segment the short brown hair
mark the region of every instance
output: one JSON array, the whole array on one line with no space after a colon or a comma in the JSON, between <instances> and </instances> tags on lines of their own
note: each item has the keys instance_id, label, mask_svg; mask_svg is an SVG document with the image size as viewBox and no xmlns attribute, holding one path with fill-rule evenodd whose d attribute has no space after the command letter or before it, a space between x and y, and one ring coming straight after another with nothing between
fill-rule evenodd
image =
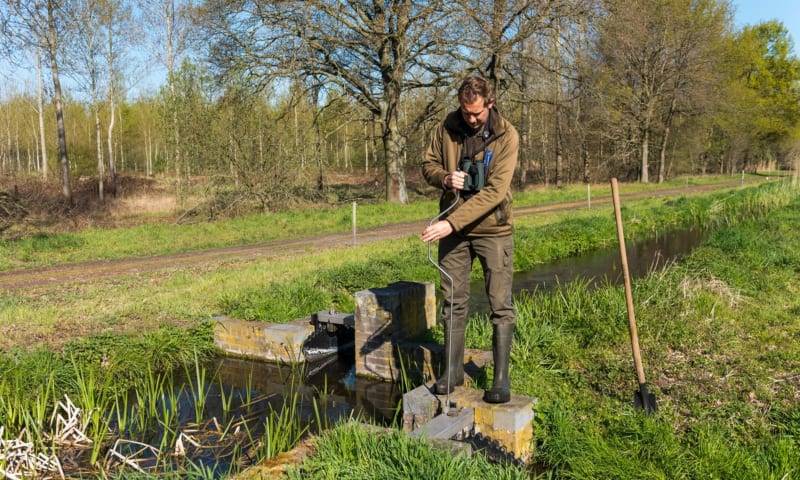
<instances>
[{"instance_id":1,"label":"short brown hair","mask_svg":"<svg viewBox=\"0 0 800 480\"><path fill-rule=\"evenodd\" d=\"M493 95L493 89L491 84L482 77L475 75L465 79L458 91L458 99L460 103L474 103L478 97L482 97L485 104L494 100Z\"/></svg>"}]
</instances>

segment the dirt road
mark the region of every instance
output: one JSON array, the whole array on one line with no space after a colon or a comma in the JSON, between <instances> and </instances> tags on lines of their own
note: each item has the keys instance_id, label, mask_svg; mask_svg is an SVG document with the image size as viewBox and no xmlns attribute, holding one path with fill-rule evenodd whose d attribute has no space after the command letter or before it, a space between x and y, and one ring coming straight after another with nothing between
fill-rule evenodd
<instances>
[{"instance_id":1,"label":"dirt road","mask_svg":"<svg viewBox=\"0 0 800 480\"><path fill-rule=\"evenodd\" d=\"M353 232L344 232L312 237L270 242L188 253L156 256L150 257L88 262L0 273L0 289L12 290L41 287L49 285L83 281L155 271L160 269L188 267L250 257L283 257L354 245ZM358 232L355 239L356 245L398 238L421 233L428 220L388 225ZM682 187L622 195L623 198L634 199L648 197L662 197L704 193L715 190L739 186L741 182L737 181L698 186ZM513 214L517 217L586 207L586 200L533 206L516 207ZM591 198L592 206L610 204L611 196Z\"/></svg>"}]
</instances>

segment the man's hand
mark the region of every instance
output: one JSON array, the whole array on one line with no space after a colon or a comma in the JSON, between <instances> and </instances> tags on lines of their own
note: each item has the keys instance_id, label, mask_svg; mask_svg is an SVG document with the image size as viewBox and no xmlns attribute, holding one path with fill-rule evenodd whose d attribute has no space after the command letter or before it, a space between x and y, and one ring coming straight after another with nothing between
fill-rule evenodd
<instances>
[{"instance_id":1,"label":"man's hand","mask_svg":"<svg viewBox=\"0 0 800 480\"><path fill-rule=\"evenodd\" d=\"M447 236L453 232L452 225L447 221L437 221L423 230L421 237L422 242L430 242L437 241Z\"/></svg>"},{"instance_id":2,"label":"man's hand","mask_svg":"<svg viewBox=\"0 0 800 480\"><path fill-rule=\"evenodd\" d=\"M467 173L462 171L457 171L449 174L445 177L444 181L445 187L449 188L453 188L459 190L463 190Z\"/></svg>"}]
</instances>

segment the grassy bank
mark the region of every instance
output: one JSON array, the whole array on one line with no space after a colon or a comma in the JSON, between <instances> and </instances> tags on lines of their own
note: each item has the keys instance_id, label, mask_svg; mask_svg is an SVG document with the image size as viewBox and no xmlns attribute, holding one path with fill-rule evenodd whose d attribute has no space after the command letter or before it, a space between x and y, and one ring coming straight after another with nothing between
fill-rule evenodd
<instances>
[{"instance_id":1,"label":"grassy bank","mask_svg":"<svg viewBox=\"0 0 800 480\"><path fill-rule=\"evenodd\" d=\"M706 478L743 479L800 479L800 408L796 405L800 390L800 333L798 288L800 267L800 233L795 227L800 220L800 201L794 199L785 207L720 226L686 261L633 283L642 353L651 390L655 393L660 410L654 415L646 415L632 408L633 393L638 389L630 349L624 293L620 287L608 286L590 290L581 282L562 287L552 294L534 293L517 298L518 318L511 368L513 391L539 399L536 427L536 467L547 478L601 479L683 479ZM320 456L299 467L290 478L329 478L325 472L337 472L336 478L367 478L375 463L391 467L404 462L403 455L418 446L408 439L386 441L402 444L365 457L357 457L359 433L336 432L321 438ZM510 467L488 475L480 459L474 460L475 470L460 467L462 459L452 459L448 453L425 453L435 457L422 466L413 466L407 479L428 473L430 478L524 478L535 475ZM486 319L472 318L468 330L468 345L478 348L491 348ZM322 454L332 448L344 449L343 457L354 459L345 469L338 460ZM758 202L740 204L748 210ZM478 389L489 386L479 380Z\"/></svg>"},{"instance_id":2,"label":"grassy bank","mask_svg":"<svg viewBox=\"0 0 800 480\"><path fill-rule=\"evenodd\" d=\"M334 307L341 311L352 311L352 294L359 289L385 285L400 279L436 282L438 275L427 260L427 247L414 235L407 238L280 259L243 258L223 263L134 274L87 282L16 291L0 291L0 351L40 347L59 350L67 341L91 335L134 335L167 327L189 327L216 315L226 314L246 319L281 323L305 316L313 312ZM681 226L735 223L738 218L750 218L788 204L794 191L774 184L694 197L656 198L624 203L625 233L632 238L646 238ZM520 218L516 231L515 269L524 270L552 260L615 244L616 238L612 208L606 206Z\"/></svg>"},{"instance_id":3,"label":"grassy bank","mask_svg":"<svg viewBox=\"0 0 800 480\"><path fill-rule=\"evenodd\" d=\"M791 295L796 289L797 254L790 249L798 241L792 227L800 215L796 191L782 183L700 196L625 202L626 235L643 238L678 227L701 224L718 229L709 242L685 263L634 285L646 369L662 410L656 418L640 418L628 407L635 387L627 338L624 298L617 288L605 288L589 292L578 283L550 296L536 293L518 298L519 320L512 362L514 392L541 398L537 423L537 462L567 478L691 478L694 471L729 479L728 472L764 473L760 458L781 479L784 463L797 460L796 445L785 434L800 426L797 411L785 405L797 392L797 350L787 345L796 331L791 314L799 310ZM90 370L115 365L113 379L128 379L145 370L153 358L163 358L159 368L190 363L196 352L209 352L211 339L198 325L217 313L255 320L288 321L332 306L352 312L352 294L359 289L382 286L402 278L435 282L437 275L426 259L426 247L415 237L270 262L250 259L218 265L122 277L112 280L0 294L0 364L4 373L0 383L5 419L20 411L5 435L14 435L30 421L23 412L33 410L43 419L64 391L75 391L85 374L70 366L72 357L82 359ZM614 244L616 232L610 206L522 219L516 230L517 269L526 269L550 260ZM486 321L475 317L470 324L467 341L474 347L489 348ZM110 391L120 391L129 384L111 379ZM47 385L45 391L29 390L32 385ZM456 468L443 460L440 469Z\"/></svg>"},{"instance_id":4,"label":"grassy bank","mask_svg":"<svg viewBox=\"0 0 800 480\"><path fill-rule=\"evenodd\" d=\"M800 267L797 224L800 219L800 203L794 201L787 208L775 210L767 216L719 229L683 263L635 284L634 295L646 369L660 404L659 414L651 418L635 414L629 407L636 384L632 367L622 291L613 287L589 293L575 285L554 296L533 295L523 300L512 376L520 390L541 399L538 460L564 478L800 478L800 446L796 437L800 423L798 406L800 357L797 286Z\"/></svg>"},{"instance_id":5,"label":"grassy bank","mask_svg":"<svg viewBox=\"0 0 800 480\"><path fill-rule=\"evenodd\" d=\"M68 263L181 253L333 233L348 232L352 229L352 205L348 203L337 207L326 207L261 215L248 215L232 219L184 224L153 223L126 228L112 229L88 228L77 232L38 234L15 240L0 239L0 271L57 265ZM361 230L388 224L429 219L436 211L436 191L430 190L426 195L431 200L402 205L383 203L357 205L357 228ZM515 206L520 207L567 201L586 201L589 196L596 198L610 195L610 187L606 185L570 185L558 189L542 187L515 194ZM735 182L739 177L721 176L705 176L677 179L658 185L629 184L624 187L626 193L653 192L669 189ZM748 175L743 182L750 184L762 182L764 177Z\"/></svg>"}]
</instances>

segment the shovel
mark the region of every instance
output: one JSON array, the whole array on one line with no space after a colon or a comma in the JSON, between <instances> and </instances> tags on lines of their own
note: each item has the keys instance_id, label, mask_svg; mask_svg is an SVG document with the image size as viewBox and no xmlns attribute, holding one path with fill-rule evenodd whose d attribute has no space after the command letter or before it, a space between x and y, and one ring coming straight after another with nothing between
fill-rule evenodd
<instances>
[{"instance_id":1,"label":"shovel","mask_svg":"<svg viewBox=\"0 0 800 480\"><path fill-rule=\"evenodd\" d=\"M612 177L611 186L619 243L626 298L626 302L632 346L633 356L640 390L634 393L634 407L637 409L644 409L646 413L656 412L657 408L655 395L649 392L647 386L639 348L638 336L635 318L630 279L627 260L621 213L617 179Z\"/></svg>"}]
</instances>

